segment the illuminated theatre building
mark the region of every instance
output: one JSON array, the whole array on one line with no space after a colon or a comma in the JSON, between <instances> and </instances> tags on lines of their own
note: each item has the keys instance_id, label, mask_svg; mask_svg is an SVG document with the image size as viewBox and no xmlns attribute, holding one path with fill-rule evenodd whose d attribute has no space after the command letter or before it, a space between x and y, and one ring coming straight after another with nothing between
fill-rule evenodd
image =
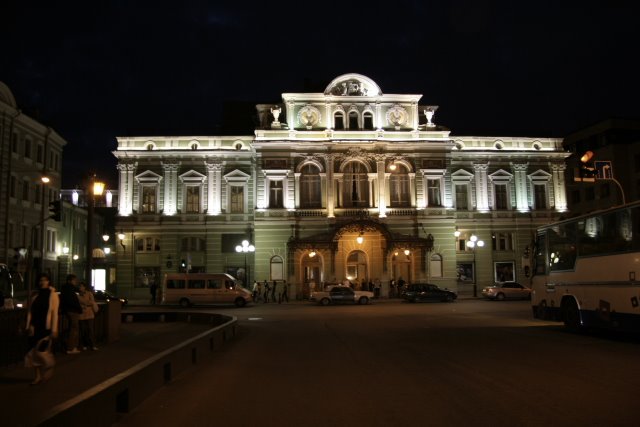
<instances>
[{"instance_id":1,"label":"illuminated theatre building","mask_svg":"<svg viewBox=\"0 0 640 427\"><path fill-rule=\"evenodd\" d=\"M310 288L349 281L358 288L362 283L398 281L432 283L464 293L499 280L527 281L535 228L558 218L567 208L564 177L565 158L560 139L513 137L477 137L451 136L450 130L437 124L436 106L420 105L422 95L384 94L374 81L359 74L347 74L334 79L323 93L283 93L281 105L257 105L260 124L253 136L118 137L119 200L118 291L133 296L148 297L147 286L169 272L229 272L247 281L287 280L292 298L306 298ZM256 252L237 252L244 239Z\"/></svg>"}]
</instances>

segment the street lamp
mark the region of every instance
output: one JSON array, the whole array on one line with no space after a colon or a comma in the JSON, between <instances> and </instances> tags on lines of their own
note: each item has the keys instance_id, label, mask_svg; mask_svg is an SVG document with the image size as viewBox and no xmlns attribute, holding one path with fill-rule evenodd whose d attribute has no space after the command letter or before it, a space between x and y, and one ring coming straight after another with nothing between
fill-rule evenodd
<instances>
[{"instance_id":1,"label":"street lamp","mask_svg":"<svg viewBox=\"0 0 640 427\"><path fill-rule=\"evenodd\" d=\"M466 244L472 250L473 254L473 269L474 267L473 276L473 296L477 298L477 281L476 274L477 276L476 265L476 247L484 247L484 241L479 239L475 234L472 234Z\"/></svg>"},{"instance_id":2,"label":"street lamp","mask_svg":"<svg viewBox=\"0 0 640 427\"><path fill-rule=\"evenodd\" d=\"M126 236L122 230L118 233L118 236L117 236L123 249L123 251L126 250L126 245L125 247L124 241Z\"/></svg>"},{"instance_id":3,"label":"street lamp","mask_svg":"<svg viewBox=\"0 0 640 427\"><path fill-rule=\"evenodd\" d=\"M249 281L249 276L247 272L247 253L251 252L255 252L255 245L250 244L248 240L243 240L241 244L236 246L236 252L240 253L244 253L244 272L245 276L243 285L247 288Z\"/></svg>"},{"instance_id":4,"label":"street lamp","mask_svg":"<svg viewBox=\"0 0 640 427\"><path fill-rule=\"evenodd\" d=\"M87 190L86 198L87 206L87 235L86 258L86 265L85 278L86 282L89 286L93 286L92 276L93 264L93 221L95 201L95 196L102 196L105 186L104 182L96 181L95 175L92 175L90 179L90 184Z\"/></svg>"}]
</instances>

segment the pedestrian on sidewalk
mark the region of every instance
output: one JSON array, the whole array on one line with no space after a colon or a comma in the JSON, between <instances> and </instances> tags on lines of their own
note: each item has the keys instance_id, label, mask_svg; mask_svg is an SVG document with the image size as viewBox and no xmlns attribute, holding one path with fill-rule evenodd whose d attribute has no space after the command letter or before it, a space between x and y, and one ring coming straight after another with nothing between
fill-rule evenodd
<instances>
[{"instance_id":1,"label":"pedestrian on sidewalk","mask_svg":"<svg viewBox=\"0 0 640 427\"><path fill-rule=\"evenodd\" d=\"M50 353L51 343L45 343L46 339L52 340L58 336L58 318L59 298L55 288L51 284L49 280L49 276L45 274L41 274L39 280L39 288L31 297L31 301L30 308L27 314L27 320L26 327L28 334L29 352L25 358L25 366L34 368L35 372L35 376L31 385L35 385L50 378L53 373L53 365L46 366L41 359L35 357L37 353L44 353L37 350L45 350L48 354L49 359L55 361ZM49 347L44 349L36 348L43 345Z\"/></svg>"},{"instance_id":2,"label":"pedestrian on sidewalk","mask_svg":"<svg viewBox=\"0 0 640 427\"><path fill-rule=\"evenodd\" d=\"M77 277L75 274L69 274L66 279L66 283L61 288L60 298L61 312L67 317L69 324L68 333L66 343L67 354L76 354L80 352L78 348L79 340L79 317L83 311L78 298Z\"/></svg>"},{"instance_id":3,"label":"pedestrian on sidewalk","mask_svg":"<svg viewBox=\"0 0 640 427\"><path fill-rule=\"evenodd\" d=\"M268 280L264 280L263 286L264 288L264 302L267 303L269 302L269 293L270 289L269 284L267 281Z\"/></svg>"},{"instance_id":4,"label":"pedestrian on sidewalk","mask_svg":"<svg viewBox=\"0 0 640 427\"><path fill-rule=\"evenodd\" d=\"M282 284L282 290L280 296L280 301L282 301L286 300L287 304L289 302L288 291L288 285L285 279Z\"/></svg>"},{"instance_id":5,"label":"pedestrian on sidewalk","mask_svg":"<svg viewBox=\"0 0 640 427\"><path fill-rule=\"evenodd\" d=\"M276 303L276 292L277 282L274 280L272 284L271 291L271 298L272 302Z\"/></svg>"},{"instance_id":6,"label":"pedestrian on sidewalk","mask_svg":"<svg viewBox=\"0 0 640 427\"><path fill-rule=\"evenodd\" d=\"M252 296L253 302L257 302L259 293L259 285L257 281L254 281L254 283L252 289Z\"/></svg>"},{"instance_id":7,"label":"pedestrian on sidewalk","mask_svg":"<svg viewBox=\"0 0 640 427\"><path fill-rule=\"evenodd\" d=\"M80 316L79 324L80 328L80 341L83 347L83 351L89 348L94 351L99 349L95 346L94 339L94 323L95 313L97 313L99 308L95 301L92 290L82 281L79 286L79 300L83 310L83 312Z\"/></svg>"},{"instance_id":8,"label":"pedestrian on sidewalk","mask_svg":"<svg viewBox=\"0 0 640 427\"><path fill-rule=\"evenodd\" d=\"M155 305L156 303L156 297L158 285L154 281L150 286L151 301L151 305Z\"/></svg>"}]
</instances>

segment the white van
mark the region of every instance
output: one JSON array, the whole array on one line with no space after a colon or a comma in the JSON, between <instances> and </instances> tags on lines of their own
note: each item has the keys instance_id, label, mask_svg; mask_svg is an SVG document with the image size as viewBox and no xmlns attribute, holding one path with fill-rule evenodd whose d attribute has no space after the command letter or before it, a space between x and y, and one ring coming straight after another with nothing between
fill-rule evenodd
<instances>
[{"instance_id":1,"label":"white van","mask_svg":"<svg viewBox=\"0 0 640 427\"><path fill-rule=\"evenodd\" d=\"M251 292L241 286L241 282L230 275L222 273L166 273L163 282L161 300L163 304L179 304L183 307L187 307L195 304L209 304L232 303L239 307L243 307L247 302L251 301Z\"/></svg>"}]
</instances>

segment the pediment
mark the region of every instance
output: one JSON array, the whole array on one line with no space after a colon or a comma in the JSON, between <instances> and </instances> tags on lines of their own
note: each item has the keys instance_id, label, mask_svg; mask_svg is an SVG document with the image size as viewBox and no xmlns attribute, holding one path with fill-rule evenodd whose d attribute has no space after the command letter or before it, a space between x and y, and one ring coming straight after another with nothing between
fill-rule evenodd
<instances>
[{"instance_id":1,"label":"pediment","mask_svg":"<svg viewBox=\"0 0 640 427\"><path fill-rule=\"evenodd\" d=\"M205 175L197 171L192 169L178 176L183 182L187 181L188 182L202 182L206 179Z\"/></svg>"},{"instance_id":2,"label":"pediment","mask_svg":"<svg viewBox=\"0 0 640 427\"><path fill-rule=\"evenodd\" d=\"M250 175L243 172L240 170L236 169L228 173L223 176L224 178L227 182L232 181L239 182L237 181L244 182L248 181L251 176Z\"/></svg>"},{"instance_id":3,"label":"pediment","mask_svg":"<svg viewBox=\"0 0 640 427\"><path fill-rule=\"evenodd\" d=\"M147 170L135 176L135 179L139 182L158 182L164 178L160 175L150 170Z\"/></svg>"}]
</instances>

